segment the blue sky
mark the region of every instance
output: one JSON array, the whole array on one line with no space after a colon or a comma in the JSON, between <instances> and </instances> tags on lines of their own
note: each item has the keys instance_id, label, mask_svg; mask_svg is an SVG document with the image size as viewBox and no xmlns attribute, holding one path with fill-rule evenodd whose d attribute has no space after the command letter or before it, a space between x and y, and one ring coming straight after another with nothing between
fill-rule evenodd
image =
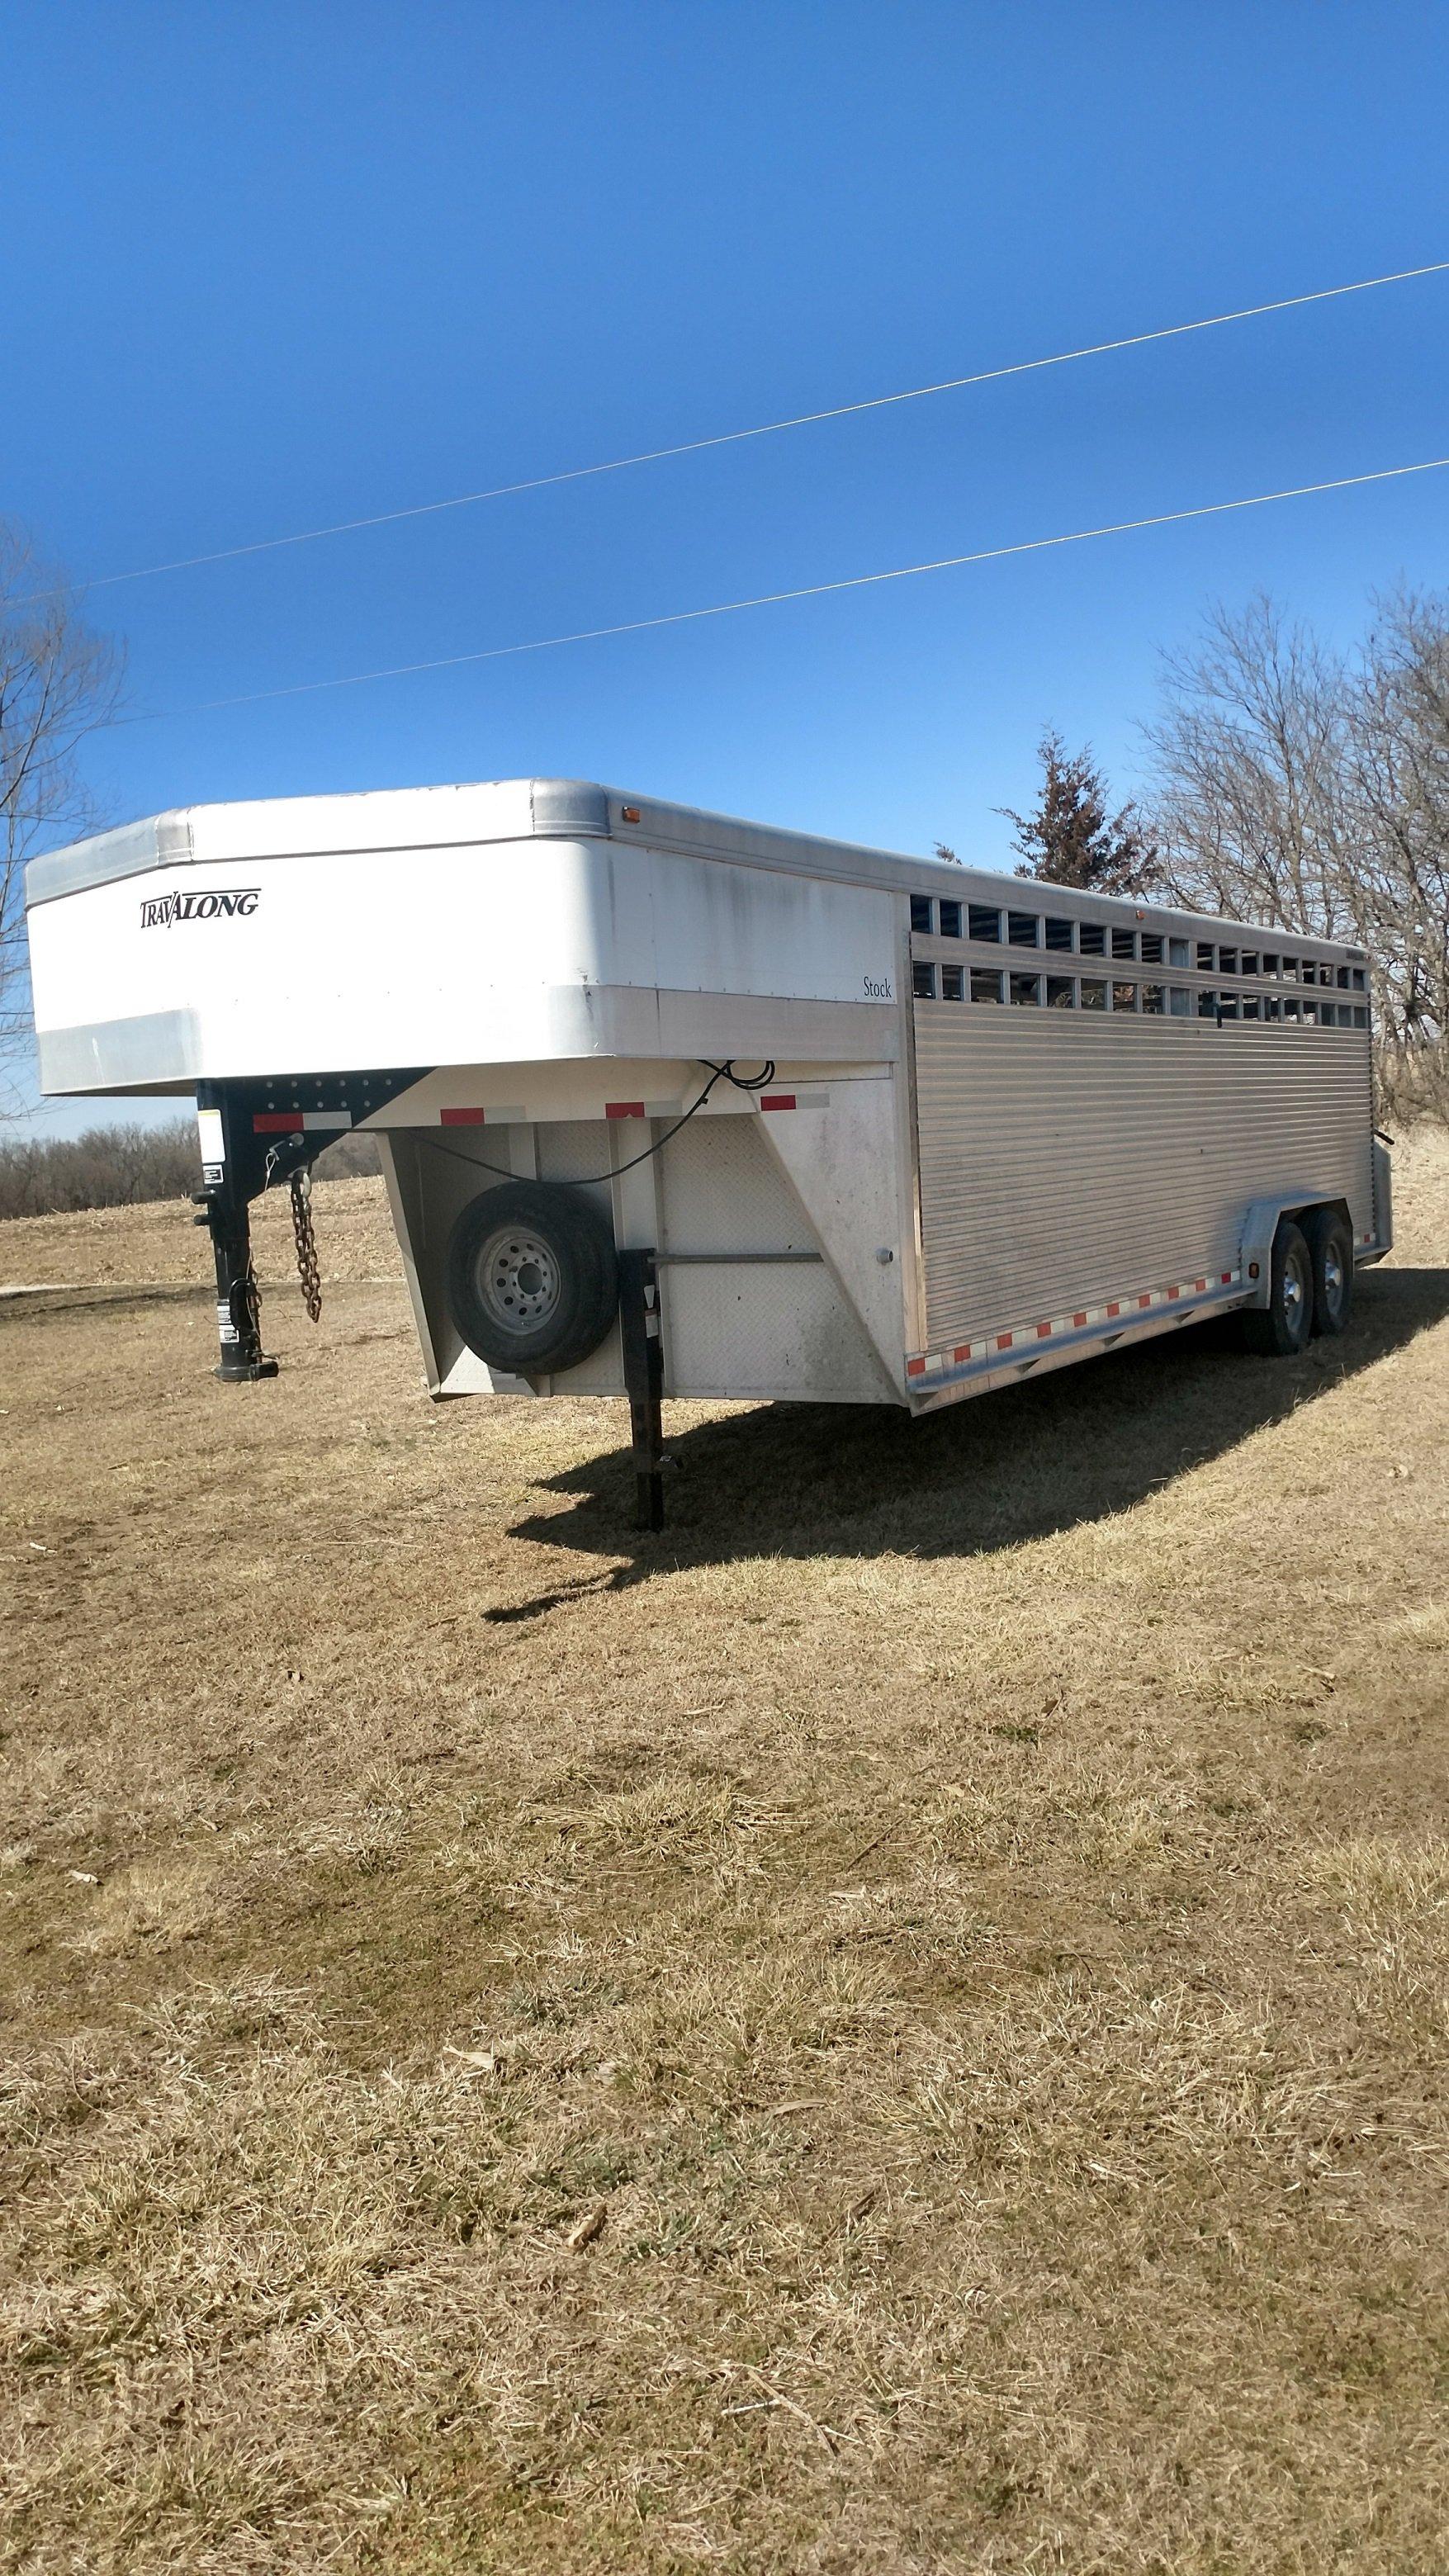
<instances>
[{"instance_id":1,"label":"blue sky","mask_svg":"<svg viewBox=\"0 0 1449 2576\"><path fill-rule=\"evenodd\" d=\"M519 5L11 0L0 36L0 205L6 238L0 500L78 580L592 461L1449 256L1449 12L1264 0L1248 5L801 5L801 0ZM1376 586L1444 581L1449 474L630 637L212 713L158 716L204 700L599 625L1449 452L1449 276L657 466L91 594L90 613L126 641L132 722L91 745L94 790L113 820L198 800L526 773L581 774L805 828L1000 863L1044 723L1092 743L1123 793L1135 784L1160 647L1182 643L1208 603L1263 587L1346 640Z\"/></svg>"}]
</instances>

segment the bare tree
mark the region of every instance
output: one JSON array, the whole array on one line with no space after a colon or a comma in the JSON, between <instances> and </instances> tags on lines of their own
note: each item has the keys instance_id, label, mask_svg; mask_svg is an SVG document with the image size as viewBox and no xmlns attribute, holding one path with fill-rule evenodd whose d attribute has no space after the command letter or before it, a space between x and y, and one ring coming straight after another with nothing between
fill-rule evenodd
<instances>
[{"instance_id":1,"label":"bare tree","mask_svg":"<svg viewBox=\"0 0 1449 2576\"><path fill-rule=\"evenodd\" d=\"M1038 747L1043 780L1036 808L1025 818L1011 809L999 809L1014 824L1020 875L1106 894L1129 895L1140 891L1156 856L1133 804L1128 803L1112 814L1106 783L1088 748L1069 756L1060 734L1048 729Z\"/></svg>"},{"instance_id":2,"label":"bare tree","mask_svg":"<svg viewBox=\"0 0 1449 2576\"><path fill-rule=\"evenodd\" d=\"M20 530L0 522L0 1061L10 1054L26 1028L28 998L23 909L23 862L44 840L87 828L95 819L80 776L78 750L84 736L113 715L120 684L120 657L114 645L85 628L71 589L41 562Z\"/></svg>"},{"instance_id":3,"label":"bare tree","mask_svg":"<svg viewBox=\"0 0 1449 2576\"><path fill-rule=\"evenodd\" d=\"M1157 763L1153 814L1159 845L1158 880L1173 899L1192 908L1334 937L1352 937L1361 926L1352 902L1351 828L1348 811L1348 722L1346 673L1303 628L1288 625L1269 598L1259 595L1239 615L1215 608L1196 649L1164 657L1164 703L1158 718L1145 729Z\"/></svg>"},{"instance_id":4,"label":"bare tree","mask_svg":"<svg viewBox=\"0 0 1449 2576\"><path fill-rule=\"evenodd\" d=\"M1383 603L1355 655L1340 660L1260 595L1239 615L1216 609L1197 648L1166 660L1163 710L1146 731L1156 759L1154 822L1159 840L1158 883L1171 898L1193 908L1360 944L1370 954L1380 1046L1405 1062L1391 1087L1439 1091L1449 1030L1449 602L1408 595Z\"/></svg>"},{"instance_id":5,"label":"bare tree","mask_svg":"<svg viewBox=\"0 0 1449 2576\"><path fill-rule=\"evenodd\" d=\"M1444 1047L1449 1037L1449 600L1402 593L1379 604L1353 677L1349 702L1351 780L1360 907L1385 987L1384 1032L1401 1052Z\"/></svg>"}]
</instances>

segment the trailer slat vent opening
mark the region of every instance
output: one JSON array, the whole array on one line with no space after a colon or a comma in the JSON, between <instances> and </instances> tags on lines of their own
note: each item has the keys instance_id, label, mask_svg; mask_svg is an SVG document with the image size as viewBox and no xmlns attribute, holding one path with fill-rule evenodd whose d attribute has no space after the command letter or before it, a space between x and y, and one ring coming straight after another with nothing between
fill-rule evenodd
<instances>
[{"instance_id":1,"label":"trailer slat vent opening","mask_svg":"<svg viewBox=\"0 0 1449 2576\"><path fill-rule=\"evenodd\" d=\"M1136 932L1125 928L1113 928L1111 935L1111 955L1116 960L1134 960L1137 954Z\"/></svg>"},{"instance_id":2,"label":"trailer slat vent opening","mask_svg":"<svg viewBox=\"0 0 1449 2576\"><path fill-rule=\"evenodd\" d=\"M1280 969L1280 961L1278 955L1272 952L1264 952L1262 959L1262 971L1265 976L1277 977Z\"/></svg>"},{"instance_id":3,"label":"trailer slat vent opening","mask_svg":"<svg viewBox=\"0 0 1449 2576\"><path fill-rule=\"evenodd\" d=\"M968 935L974 941L997 943L1001 942L1001 913L995 908L972 903L967 905Z\"/></svg>"},{"instance_id":4,"label":"trailer slat vent opening","mask_svg":"<svg viewBox=\"0 0 1449 2576\"><path fill-rule=\"evenodd\" d=\"M911 928L914 933L930 934L933 926L933 908L931 898L913 895L910 900Z\"/></svg>"},{"instance_id":5,"label":"trailer slat vent opening","mask_svg":"<svg viewBox=\"0 0 1449 2576\"><path fill-rule=\"evenodd\" d=\"M1192 1012L1192 996L1187 988L1175 986L1169 990L1169 1012L1173 1017L1190 1017Z\"/></svg>"},{"instance_id":6,"label":"trailer slat vent opening","mask_svg":"<svg viewBox=\"0 0 1449 2576\"><path fill-rule=\"evenodd\" d=\"M962 931L962 904L958 901L943 898L939 904L939 932L942 937L960 938Z\"/></svg>"},{"instance_id":7,"label":"trailer slat vent opening","mask_svg":"<svg viewBox=\"0 0 1449 2576\"><path fill-rule=\"evenodd\" d=\"M1235 975L1238 971L1238 953L1236 947L1221 947L1219 951L1218 970L1223 975Z\"/></svg>"},{"instance_id":8,"label":"trailer slat vent opening","mask_svg":"<svg viewBox=\"0 0 1449 2576\"><path fill-rule=\"evenodd\" d=\"M961 966L944 965L941 970L941 996L943 1000L960 1002L964 997L964 970Z\"/></svg>"},{"instance_id":9,"label":"trailer slat vent opening","mask_svg":"<svg viewBox=\"0 0 1449 2576\"><path fill-rule=\"evenodd\" d=\"M1008 943L1018 946L1036 948L1039 944L1040 922L1039 917L1025 912L1008 911Z\"/></svg>"},{"instance_id":10,"label":"trailer slat vent opening","mask_svg":"<svg viewBox=\"0 0 1449 2576\"><path fill-rule=\"evenodd\" d=\"M1164 987L1156 983L1148 983L1141 986L1140 1007L1143 1013L1158 1016L1164 1015L1165 1003Z\"/></svg>"},{"instance_id":11,"label":"trailer slat vent opening","mask_svg":"<svg viewBox=\"0 0 1449 2576\"><path fill-rule=\"evenodd\" d=\"M1075 1007L1076 987L1072 977L1048 976L1046 980L1046 1003L1048 1008L1069 1009Z\"/></svg>"},{"instance_id":12,"label":"trailer slat vent opening","mask_svg":"<svg viewBox=\"0 0 1449 2576\"><path fill-rule=\"evenodd\" d=\"M1135 1012L1137 1008L1138 988L1134 982L1115 982L1112 987L1112 1007L1114 1012Z\"/></svg>"},{"instance_id":13,"label":"trailer slat vent opening","mask_svg":"<svg viewBox=\"0 0 1449 2576\"><path fill-rule=\"evenodd\" d=\"M1244 976L1256 976L1259 972L1259 956L1257 952L1243 951L1241 965L1241 971Z\"/></svg>"},{"instance_id":14,"label":"trailer slat vent opening","mask_svg":"<svg viewBox=\"0 0 1449 2576\"><path fill-rule=\"evenodd\" d=\"M1186 939L1173 937L1168 940L1168 963L1175 968L1187 969L1191 963L1190 943Z\"/></svg>"},{"instance_id":15,"label":"trailer slat vent opening","mask_svg":"<svg viewBox=\"0 0 1449 2576\"><path fill-rule=\"evenodd\" d=\"M1218 1007L1218 997L1215 991L1203 988L1198 995L1198 1017L1207 1020L1216 1020Z\"/></svg>"},{"instance_id":16,"label":"trailer slat vent opening","mask_svg":"<svg viewBox=\"0 0 1449 2576\"><path fill-rule=\"evenodd\" d=\"M1061 952L1071 952L1073 948L1073 922L1068 918L1048 916L1044 922L1044 945L1049 950Z\"/></svg>"},{"instance_id":17,"label":"trailer slat vent opening","mask_svg":"<svg viewBox=\"0 0 1449 2576\"><path fill-rule=\"evenodd\" d=\"M1034 975L1014 973L1010 976L1010 999L1014 1006L1039 1006L1041 997L1041 979Z\"/></svg>"},{"instance_id":18,"label":"trailer slat vent opening","mask_svg":"<svg viewBox=\"0 0 1449 2576\"><path fill-rule=\"evenodd\" d=\"M1080 1005L1083 1010L1105 1012L1107 1005L1107 986L1105 980L1083 978L1080 985Z\"/></svg>"},{"instance_id":19,"label":"trailer slat vent opening","mask_svg":"<svg viewBox=\"0 0 1449 2576\"><path fill-rule=\"evenodd\" d=\"M1080 954L1101 957L1106 955L1106 928L1104 924L1084 921L1078 926L1078 949Z\"/></svg>"},{"instance_id":20,"label":"trailer slat vent opening","mask_svg":"<svg viewBox=\"0 0 1449 2576\"><path fill-rule=\"evenodd\" d=\"M1198 972L1210 972L1214 971L1216 953L1215 944L1210 941L1199 941L1196 948L1196 963Z\"/></svg>"},{"instance_id":21,"label":"trailer slat vent opening","mask_svg":"<svg viewBox=\"0 0 1449 2576\"><path fill-rule=\"evenodd\" d=\"M972 968L970 978L970 997L973 1002L1002 1004L1003 1000L1003 976L1000 971Z\"/></svg>"},{"instance_id":22,"label":"trailer slat vent opening","mask_svg":"<svg viewBox=\"0 0 1449 2576\"><path fill-rule=\"evenodd\" d=\"M1164 943L1162 935L1144 932L1141 936L1140 951L1141 960L1145 963L1161 963L1163 959Z\"/></svg>"},{"instance_id":23,"label":"trailer slat vent opening","mask_svg":"<svg viewBox=\"0 0 1449 2576\"><path fill-rule=\"evenodd\" d=\"M926 962L918 961L913 964L912 973L913 994L915 999L933 999L936 993L936 976L934 966Z\"/></svg>"}]
</instances>

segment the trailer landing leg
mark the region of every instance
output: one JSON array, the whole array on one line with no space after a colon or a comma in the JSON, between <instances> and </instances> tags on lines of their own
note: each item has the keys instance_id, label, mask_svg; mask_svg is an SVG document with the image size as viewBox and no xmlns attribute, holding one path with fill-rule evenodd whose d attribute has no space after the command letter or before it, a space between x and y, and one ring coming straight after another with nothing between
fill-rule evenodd
<instances>
[{"instance_id":1,"label":"trailer landing leg","mask_svg":"<svg viewBox=\"0 0 1449 2576\"><path fill-rule=\"evenodd\" d=\"M651 1250L621 1251L618 1256L622 1350L625 1384L630 1404L632 1452L636 1483L636 1528L656 1532L664 1526L662 1467L662 1413L663 1355L655 1253Z\"/></svg>"},{"instance_id":2,"label":"trailer landing leg","mask_svg":"<svg viewBox=\"0 0 1449 2576\"><path fill-rule=\"evenodd\" d=\"M215 1374L224 1383L255 1382L278 1375L278 1361L262 1353L259 1304L251 1256L247 1202L231 1202L228 1195L219 1194L209 1200L205 1221L209 1224L215 1261L220 1358Z\"/></svg>"}]
</instances>

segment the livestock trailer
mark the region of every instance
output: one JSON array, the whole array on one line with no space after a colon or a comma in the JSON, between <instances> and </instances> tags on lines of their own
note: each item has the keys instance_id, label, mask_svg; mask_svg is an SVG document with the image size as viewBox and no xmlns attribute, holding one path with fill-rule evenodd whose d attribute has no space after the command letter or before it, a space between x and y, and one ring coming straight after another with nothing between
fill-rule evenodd
<instances>
[{"instance_id":1,"label":"livestock trailer","mask_svg":"<svg viewBox=\"0 0 1449 2576\"><path fill-rule=\"evenodd\" d=\"M268 1186L293 1184L305 1243L304 1174L340 1130L376 1136L431 1393L628 1394L643 1508L657 1520L659 1395L891 1404L919 1414L1235 1309L1255 1347L1290 1354L1346 1322L1355 1270L1391 1247L1389 1160L1373 1134L1368 961L1356 947L765 827L570 780L524 780L192 807L103 834L31 863L26 904L43 1089L61 1094L195 1093L203 1212L215 1250L221 1378L251 1382L275 1371L262 1346L249 1245L248 1206Z\"/></svg>"}]
</instances>

